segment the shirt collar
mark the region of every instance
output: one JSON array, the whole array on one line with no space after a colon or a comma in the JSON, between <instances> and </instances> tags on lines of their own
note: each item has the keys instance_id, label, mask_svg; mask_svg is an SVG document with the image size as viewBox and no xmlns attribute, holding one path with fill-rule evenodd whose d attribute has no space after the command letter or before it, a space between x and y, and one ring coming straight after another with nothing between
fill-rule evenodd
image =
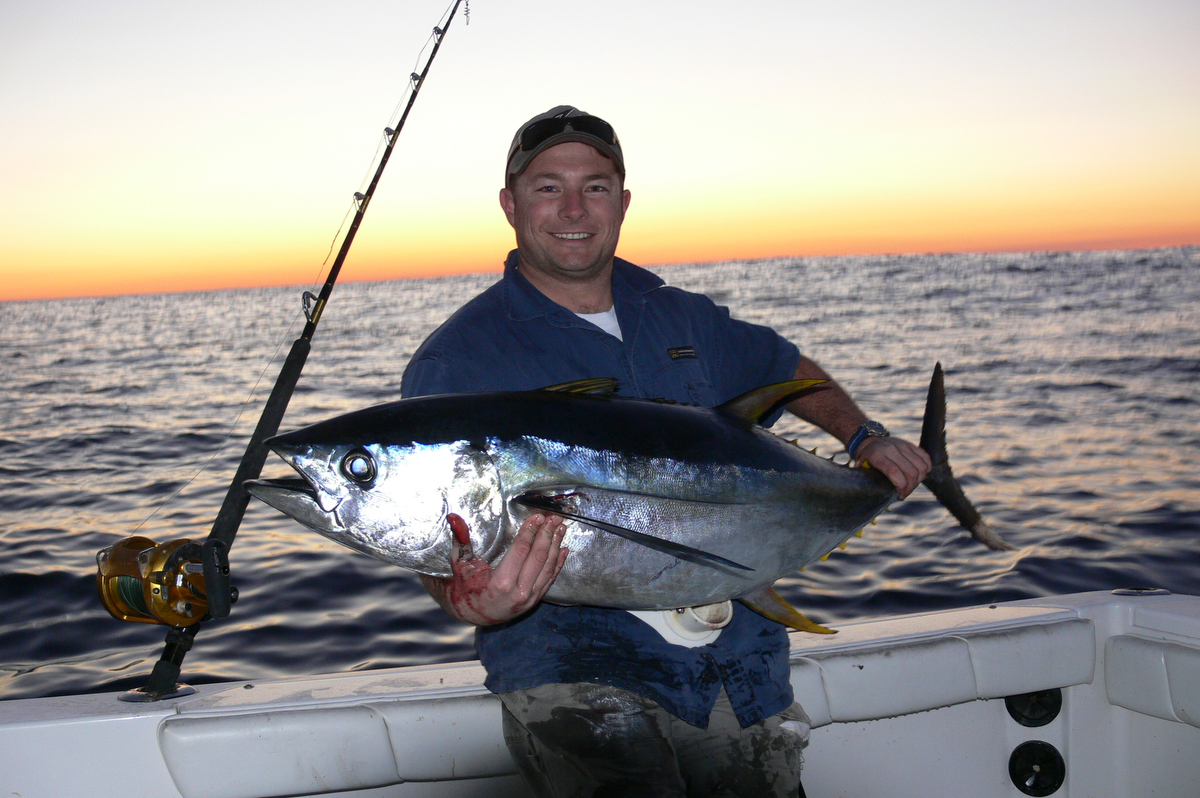
<instances>
[{"instance_id":1,"label":"shirt collar","mask_svg":"<svg viewBox=\"0 0 1200 798\"><path fill-rule=\"evenodd\" d=\"M514 320L527 320L540 317L545 317L566 326L582 321L572 312L549 299L522 275L518 269L519 257L518 250L513 249L505 262L502 290L505 309L509 317ZM644 295L666 284L657 275L619 258L614 258L613 287L614 302L620 316L622 307L627 303L644 303Z\"/></svg>"}]
</instances>

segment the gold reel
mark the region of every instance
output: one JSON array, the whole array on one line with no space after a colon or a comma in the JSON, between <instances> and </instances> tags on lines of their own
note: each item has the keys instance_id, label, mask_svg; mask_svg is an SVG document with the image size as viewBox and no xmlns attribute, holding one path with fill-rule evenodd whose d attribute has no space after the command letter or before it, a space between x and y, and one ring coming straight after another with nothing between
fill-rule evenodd
<instances>
[{"instance_id":1,"label":"gold reel","mask_svg":"<svg viewBox=\"0 0 1200 798\"><path fill-rule=\"evenodd\" d=\"M202 545L186 538L172 541L159 545L149 538L134 536L121 540L97 553L97 581L100 598L107 611L117 619L131 622L163 624L177 628L190 626L208 618L221 618L228 615L230 603L235 602L237 591L229 585L229 570L226 546L219 540L210 540Z\"/></svg>"}]
</instances>

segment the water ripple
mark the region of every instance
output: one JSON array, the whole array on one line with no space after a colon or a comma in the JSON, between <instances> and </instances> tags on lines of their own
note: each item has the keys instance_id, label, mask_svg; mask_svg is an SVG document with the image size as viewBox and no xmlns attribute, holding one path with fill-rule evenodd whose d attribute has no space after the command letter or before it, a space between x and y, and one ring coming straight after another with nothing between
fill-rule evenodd
<instances>
[{"instance_id":1,"label":"water ripple","mask_svg":"<svg viewBox=\"0 0 1200 798\"><path fill-rule=\"evenodd\" d=\"M1194 457L1200 434L1200 247L1153 251L833 257L669 266L658 270L669 283L708 293L741 317L774 326L835 373L865 408L899 434L917 438L932 363L943 362L949 399L948 440L955 471L990 523L1020 550L991 553L962 532L924 490L896 506L845 549L780 582L779 591L815 620L829 622L1087 590L1149 585L1200 594L1200 481ZM291 339L297 334L299 288L10 303L0 306L0 361L5 363L6 390L0 393L0 602L0 699L140 687L162 648L164 627L114 622L95 599L95 551L134 531L160 541L206 535ZM194 683L366 669L471 658L472 629L449 621L411 575L332 544L261 504L253 503L230 555L241 595L229 619L205 625L185 663L184 679ZM338 286L284 425L289 428L397 397L402 366L425 336L464 301L497 279L487 274ZM777 431L829 456L841 448L827 436L787 417ZM283 475L287 467L271 461L267 473ZM252 388L255 396L230 430Z\"/></svg>"}]
</instances>

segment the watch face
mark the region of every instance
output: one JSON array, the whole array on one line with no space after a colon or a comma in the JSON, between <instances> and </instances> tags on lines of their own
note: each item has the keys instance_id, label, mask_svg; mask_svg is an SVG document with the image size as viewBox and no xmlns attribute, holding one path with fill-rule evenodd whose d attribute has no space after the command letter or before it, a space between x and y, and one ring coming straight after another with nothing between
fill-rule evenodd
<instances>
[{"instance_id":1,"label":"watch face","mask_svg":"<svg viewBox=\"0 0 1200 798\"><path fill-rule=\"evenodd\" d=\"M888 436L888 432L884 426L880 423L875 421L866 421L863 425L866 429L869 435L876 436Z\"/></svg>"}]
</instances>

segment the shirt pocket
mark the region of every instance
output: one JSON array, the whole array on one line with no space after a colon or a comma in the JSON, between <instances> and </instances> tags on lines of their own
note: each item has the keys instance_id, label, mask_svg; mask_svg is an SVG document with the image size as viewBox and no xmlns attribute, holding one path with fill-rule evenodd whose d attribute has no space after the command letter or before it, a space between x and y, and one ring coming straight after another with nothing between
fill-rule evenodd
<instances>
[{"instance_id":1,"label":"shirt pocket","mask_svg":"<svg viewBox=\"0 0 1200 798\"><path fill-rule=\"evenodd\" d=\"M691 357L672 361L652 374L648 386L647 398L662 398L699 406L710 407L715 406L718 400L714 386L707 367L697 358Z\"/></svg>"}]
</instances>

